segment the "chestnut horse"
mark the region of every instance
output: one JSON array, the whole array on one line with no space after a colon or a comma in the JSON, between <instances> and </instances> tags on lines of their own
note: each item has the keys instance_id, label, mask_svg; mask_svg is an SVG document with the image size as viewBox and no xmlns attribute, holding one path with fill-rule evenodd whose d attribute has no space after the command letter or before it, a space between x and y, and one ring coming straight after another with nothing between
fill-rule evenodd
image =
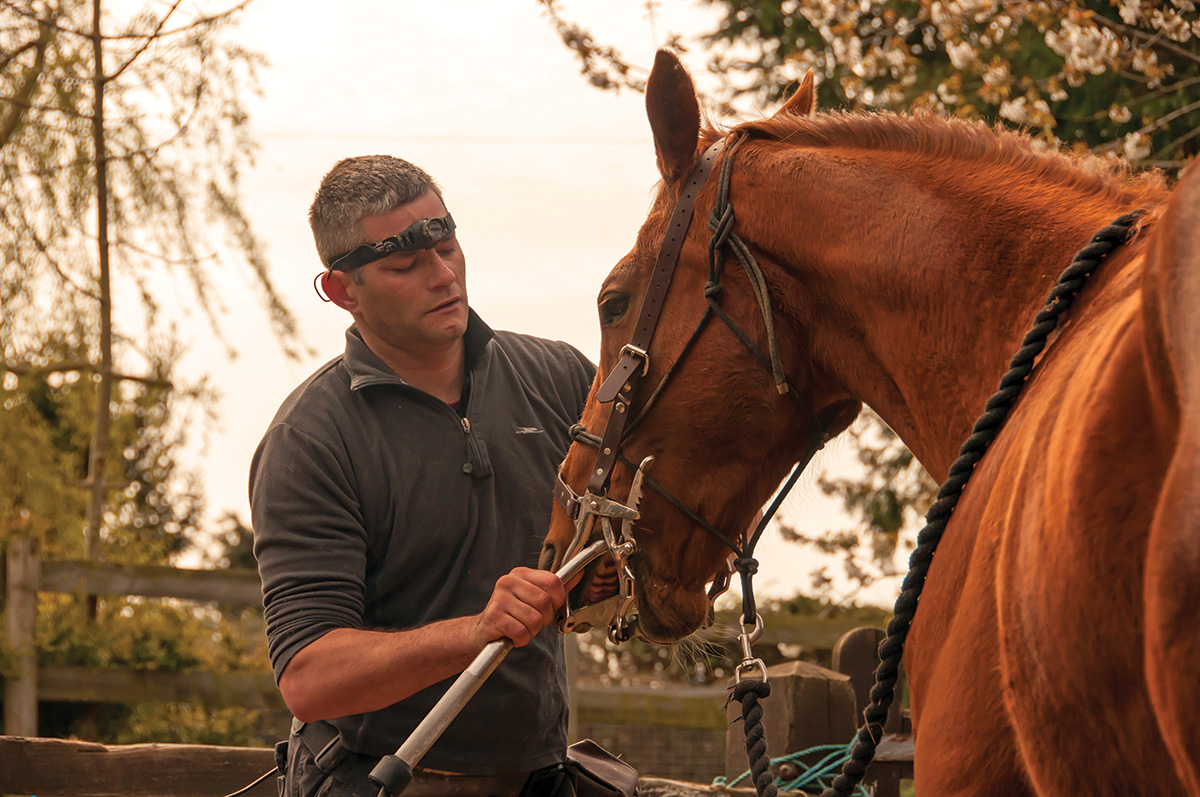
<instances>
[{"instance_id":1,"label":"chestnut horse","mask_svg":"<svg viewBox=\"0 0 1200 797\"><path fill-rule=\"evenodd\" d=\"M778 393L771 374L726 324L708 324L681 360L680 355L706 305L708 213L719 188L713 176L702 186L648 356L640 402L680 359L669 384L622 446L628 462L654 455L653 479L678 500L725 533L745 528L799 456L817 426L842 431L865 401L896 431L934 478L942 479L1057 276L1094 232L1128 210L1145 209L1131 239L1104 262L1077 298L956 506L928 577L905 652L916 740L916 786L921 795L1200 795L1200 580L1200 166L1188 169L1172 192L1158 175L1133 176L1112 163L1044 151L1022 135L932 116L812 114L812 76L772 118L741 124L723 135L742 137L729 186L737 232L759 264L769 293L783 374L803 401ZM582 422L599 435L613 406L596 401L597 388L621 357L681 187L702 152L723 134L702 128L693 83L673 55L659 52L645 96L662 182L634 246L605 280L598 296L603 338L600 371ZM640 636L659 643L677 640L702 626L708 607L704 586L723 568L729 549L655 491L646 491L635 527L639 549L632 557ZM736 264L725 269L719 306L766 351L765 322L749 279ZM577 442L562 465L562 482L582 494L597 453ZM547 564L560 559L575 529L557 505L543 556ZM618 501L631 486L631 467L617 463L608 494Z\"/></svg>"}]
</instances>

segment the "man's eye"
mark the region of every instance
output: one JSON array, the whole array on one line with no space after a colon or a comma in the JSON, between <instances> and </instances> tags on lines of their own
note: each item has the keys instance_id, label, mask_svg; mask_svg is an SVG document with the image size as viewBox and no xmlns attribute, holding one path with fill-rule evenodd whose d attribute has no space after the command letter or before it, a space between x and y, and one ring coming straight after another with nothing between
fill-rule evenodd
<instances>
[{"instance_id":1,"label":"man's eye","mask_svg":"<svg viewBox=\"0 0 1200 797\"><path fill-rule=\"evenodd\" d=\"M627 295L619 294L615 294L607 297L600 303L599 308L600 322L602 327L608 326L621 318L627 312L629 300Z\"/></svg>"}]
</instances>

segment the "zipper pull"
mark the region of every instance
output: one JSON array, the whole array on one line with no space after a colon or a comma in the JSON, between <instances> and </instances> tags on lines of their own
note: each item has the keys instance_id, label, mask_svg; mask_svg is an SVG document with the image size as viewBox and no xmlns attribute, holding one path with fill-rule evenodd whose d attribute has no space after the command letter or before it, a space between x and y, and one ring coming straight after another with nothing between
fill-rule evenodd
<instances>
[{"instance_id":1,"label":"zipper pull","mask_svg":"<svg viewBox=\"0 0 1200 797\"><path fill-rule=\"evenodd\" d=\"M463 417L461 420L461 424L465 434L470 434L471 432L469 419Z\"/></svg>"}]
</instances>

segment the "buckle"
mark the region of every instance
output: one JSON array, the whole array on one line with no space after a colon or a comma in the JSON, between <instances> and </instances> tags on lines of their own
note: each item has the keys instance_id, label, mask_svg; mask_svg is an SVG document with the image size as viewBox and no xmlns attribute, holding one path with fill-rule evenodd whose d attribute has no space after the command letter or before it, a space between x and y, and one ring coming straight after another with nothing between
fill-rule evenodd
<instances>
[{"instance_id":1,"label":"buckle","mask_svg":"<svg viewBox=\"0 0 1200 797\"><path fill-rule=\"evenodd\" d=\"M641 359L642 363L641 375L644 376L648 373L649 363L649 358L647 350L638 347L631 344L627 344L620 350L620 357L624 357L627 354Z\"/></svg>"},{"instance_id":2,"label":"buckle","mask_svg":"<svg viewBox=\"0 0 1200 797\"><path fill-rule=\"evenodd\" d=\"M328 742L314 758L315 765L323 772L330 772L342 762L346 755L347 751L340 741L340 736L335 735L333 739Z\"/></svg>"}]
</instances>

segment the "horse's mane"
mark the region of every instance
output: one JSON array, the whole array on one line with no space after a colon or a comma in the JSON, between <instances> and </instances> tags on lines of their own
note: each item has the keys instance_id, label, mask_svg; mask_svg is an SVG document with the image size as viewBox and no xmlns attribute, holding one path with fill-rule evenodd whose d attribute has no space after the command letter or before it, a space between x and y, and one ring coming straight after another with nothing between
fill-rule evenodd
<instances>
[{"instance_id":1,"label":"horse's mane","mask_svg":"<svg viewBox=\"0 0 1200 797\"><path fill-rule=\"evenodd\" d=\"M1049 181L1062 182L1088 192L1102 192L1136 203L1154 203L1165 201L1168 190L1164 176L1157 170L1134 172L1126 162L1117 158L1055 151L1033 137L998 125L993 128L982 122L948 118L927 112L911 114L845 112L836 111L803 116L777 114L772 118L740 124L735 129L756 138L764 138L799 147L885 150L938 159L1013 166Z\"/></svg>"}]
</instances>

